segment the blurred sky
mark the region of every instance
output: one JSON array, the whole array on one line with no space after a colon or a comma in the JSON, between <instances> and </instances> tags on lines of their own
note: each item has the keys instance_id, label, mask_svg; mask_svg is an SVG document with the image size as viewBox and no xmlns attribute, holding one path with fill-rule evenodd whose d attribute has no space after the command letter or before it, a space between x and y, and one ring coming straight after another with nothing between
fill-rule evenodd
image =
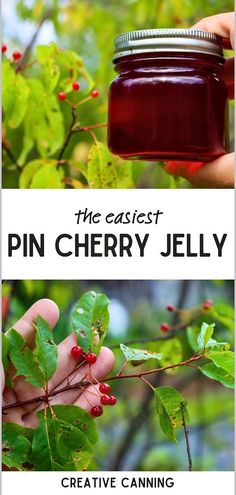
<instances>
[{"instance_id":1,"label":"blurred sky","mask_svg":"<svg viewBox=\"0 0 236 495\"><path fill-rule=\"evenodd\" d=\"M16 0L3 0L2 3L3 34L4 41L7 42L11 38L18 38L22 45L27 45L35 31L35 24L28 21L23 21L18 19L16 13ZM49 21L44 23L37 39L37 43L41 43L46 44L52 41L55 41L56 39L55 31L51 22ZM28 7L33 3L29 0L24 2ZM10 43L10 48L17 48Z\"/></svg>"}]
</instances>

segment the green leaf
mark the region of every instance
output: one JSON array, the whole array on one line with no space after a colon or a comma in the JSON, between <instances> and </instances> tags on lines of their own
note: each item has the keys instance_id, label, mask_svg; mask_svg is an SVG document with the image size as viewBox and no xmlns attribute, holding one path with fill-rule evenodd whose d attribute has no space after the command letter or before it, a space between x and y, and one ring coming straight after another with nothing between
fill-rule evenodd
<instances>
[{"instance_id":1,"label":"green leaf","mask_svg":"<svg viewBox=\"0 0 236 495\"><path fill-rule=\"evenodd\" d=\"M206 354L207 358L214 362L215 365L222 368L232 376L234 376L234 353L231 351L225 351L221 352L217 351L211 351Z\"/></svg>"},{"instance_id":2,"label":"green leaf","mask_svg":"<svg viewBox=\"0 0 236 495\"><path fill-rule=\"evenodd\" d=\"M45 85L49 92L53 91L57 85L60 75L60 71L55 59L58 49L55 43L51 43L48 45L37 45L36 52L37 58L41 65L43 70L43 77Z\"/></svg>"},{"instance_id":3,"label":"green leaf","mask_svg":"<svg viewBox=\"0 0 236 495\"><path fill-rule=\"evenodd\" d=\"M194 352L197 352L198 350L198 342L199 328L194 326L190 326L192 327L187 327L187 338L189 345Z\"/></svg>"},{"instance_id":4,"label":"green leaf","mask_svg":"<svg viewBox=\"0 0 236 495\"><path fill-rule=\"evenodd\" d=\"M45 377L45 381L48 382L55 372L57 367L58 353L56 344L54 343L52 331L47 322L40 316L38 316L35 321L35 326L36 330L35 337L36 348L34 352L40 364L40 367Z\"/></svg>"},{"instance_id":5,"label":"green leaf","mask_svg":"<svg viewBox=\"0 0 236 495\"><path fill-rule=\"evenodd\" d=\"M108 330L109 320L109 310L108 312L109 299L103 294L99 294L92 291L86 293L80 298L73 311L72 316L72 327L77 336L78 343L83 349L85 353L90 350L94 352L98 352L103 342Z\"/></svg>"},{"instance_id":6,"label":"green leaf","mask_svg":"<svg viewBox=\"0 0 236 495\"><path fill-rule=\"evenodd\" d=\"M6 336L3 332L2 334L2 360L5 373L7 374L9 368L10 360L9 362L8 352L9 350L8 341Z\"/></svg>"},{"instance_id":7,"label":"green leaf","mask_svg":"<svg viewBox=\"0 0 236 495\"><path fill-rule=\"evenodd\" d=\"M3 423L2 428L2 441L3 445L2 452L2 462L9 468L15 468L18 470L27 470L30 458L31 452L31 443L33 436L34 430L29 428L25 428L17 424L13 423Z\"/></svg>"},{"instance_id":8,"label":"green leaf","mask_svg":"<svg viewBox=\"0 0 236 495\"><path fill-rule=\"evenodd\" d=\"M197 338L198 348L198 349L201 353L207 346L207 345L213 334L215 325L214 323L212 324L202 323L201 329L199 334Z\"/></svg>"},{"instance_id":9,"label":"green leaf","mask_svg":"<svg viewBox=\"0 0 236 495\"><path fill-rule=\"evenodd\" d=\"M28 83L30 90L30 111L25 115L24 122L24 135L22 152L19 158L19 163L24 163L27 155L33 146L36 145L38 152L42 158L46 158L56 153L62 145L64 141L64 127L63 118L56 95L48 92L40 80L32 79L28 79Z\"/></svg>"},{"instance_id":10,"label":"green leaf","mask_svg":"<svg viewBox=\"0 0 236 495\"><path fill-rule=\"evenodd\" d=\"M186 402L181 395L175 388L169 387L163 387L159 387L154 390L156 402L156 407L159 418L161 429L170 440L176 442L176 429L182 426L182 421L181 402L186 406ZM185 406L185 417L187 423L188 421L188 414Z\"/></svg>"},{"instance_id":11,"label":"green leaf","mask_svg":"<svg viewBox=\"0 0 236 495\"><path fill-rule=\"evenodd\" d=\"M99 142L97 142L91 147L88 158L87 177L88 182L90 188L97 189L101 188L104 189L117 188L117 173L116 168L114 162L114 158L109 151L105 145Z\"/></svg>"},{"instance_id":12,"label":"green leaf","mask_svg":"<svg viewBox=\"0 0 236 495\"><path fill-rule=\"evenodd\" d=\"M181 362L183 356L182 347L181 343L178 338L173 338L166 341L161 345L161 350L160 348L162 355L161 362L161 366L167 366ZM167 375L168 374L174 374L178 373L179 369L178 368L174 368L172 369L166 370Z\"/></svg>"},{"instance_id":13,"label":"green leaf","mask_svg":"<svg viewBox=\"0 0 236 495\"><path fill-rule=\"evenodd\" d=\"M40 364L37 358L33 352L29 348L25 346L25 342L23 338L16 330L12 328L7 332L7 336L9 347L9 355L11 360L13 364L16 369L15 377L20 375L24 376L26 381L36 387L41 387L45 386L45 377L41 369Z\"/></svg>"},{"instance_id":14,"label":"green leaf","mask_svg":"<svg viewBox=\"0 0 236 495\"><path fill-rule=\"evenodd\" d=\"M147 350L130 348L125 345L121 343L120 348L124 355L127 361L132 363L134 365L138 364L142 364L143 361L151 359L156 359L160 360L162 358L162 354Z\"/></svg>"},{"instance_id":15,"label":"green leaf","mask_svg":"<svg viewBox=\"0 0 236 495\"><path fill-rule=\"evenodd\" d=\"M37 171L33 177L30 187L32 189L60 189L64 188L64 184L62 181L64 174L63 168L61 167L57 169L55 166L47 165L42 167Z\"/></svg>"},{"instance_id":16,"label":"green leaf","mask_svg":"<svg viewBox=\"0 0 236 495\"><path fill-rule=\"evenodd\" d=\"M56 405L52 408L58 419L68 423L79 429L84 433L85 433L89 441L93 444L97 443L98 437L97 428L95 422L89 414L85 410L73 405Z\"/></svg>"},{"instance_id":17,"label":"green leaf","mask_svg":"<svg viewBox=\"0 0 236 495\"><path fill-rule=\"evenodd\" d=\"M21 123L25 116L27 110L29 93L29 88L26 80L22 76L21 74L17 74L14 69L10 62L5 60L2 65L2 95L4 116L6 120L8 126L13 129L17 128Z\"/></svg>"},{"instance_id":18,"label":"green leaf","mask_svg":"<svg viewBox=\"0 0 236 495\"><path fill-rule=\"evenodd\" d=\"M96 438L93 427L91 427L92 418L88 418L88 414L77 406L55 406L51 409L47 408L46 411L41 411L37 414L40 421L39 425L35 431L32 446L32 458L35 464L36 470L63 470L74 470L78 469L85 470L90 462L92 457L92 450L93 444L90 439Z\"/></svg>"},{"instance_id":19,"label":"green leaf","mask_svg":"<svg viewBox=\"0 0 236 495\"><path fill-rule=\"evenodd\" d=\"M47 167L50 168L56 168L57 164L57 160L47 159L38 159L31 161L27 164L24 167L20 176L20 178L19 187L24 189L25 188L31 188L32 182L34 179L34 184L37 179L38 181L36 173L42 168L46 169ZM45 189L46 180L44 183L44 187ZM35 178L36 175L36 179Z\"/></svg>"},{"instance_id":20,"label":"green leaf","mask_svg":"<svg viewBox=\"0 0 236 495\"><path fill-rule=\"evenodd\" d=\"M211 379L215 380L219 382L223 385L228 388L234 388L234 377L224 369L223 368L218 366L213 363L208 363L198 368L205 376L206 376Z\"/></svg>"}]
</instances>

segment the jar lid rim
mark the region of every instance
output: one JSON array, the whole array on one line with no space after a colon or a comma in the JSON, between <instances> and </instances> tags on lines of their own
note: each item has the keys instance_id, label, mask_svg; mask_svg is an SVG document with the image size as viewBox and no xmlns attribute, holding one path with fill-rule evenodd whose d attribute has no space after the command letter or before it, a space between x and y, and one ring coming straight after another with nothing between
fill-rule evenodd
<instances>
[{"instance_id":1,"label":"jar lid rim","mask_svg":"<svg viewBox=\"0 0 236 495\"><path fill-rule=\"evenodd\" d=\"M152 29L136 30L122 33L115 38L115 45L121 41L129 41L142 39L157 38L168 37L179 38L179 37L196 39L197 40L203 40L219 43L221 42L222 38L218 35L213 32L206 31L197 29L185 28L187 29L179 28L163 28L159 29Z\"/></svg>"},{"instance_id":2,"label":"jar lid rim","mask_svg":"<svg viewBox=\"0 0 236 495\"><path fill-rule=\"evenodd\" d=\"M193 51L216 55L223 57L222 38L215 33L194 29L182 29L168 28L166 29L153 29L139 30L123 33L117 36L114 41L115 49L115 59L135 53L164 51L170 49L177 51Z\"/></svg>"}]
</instances>

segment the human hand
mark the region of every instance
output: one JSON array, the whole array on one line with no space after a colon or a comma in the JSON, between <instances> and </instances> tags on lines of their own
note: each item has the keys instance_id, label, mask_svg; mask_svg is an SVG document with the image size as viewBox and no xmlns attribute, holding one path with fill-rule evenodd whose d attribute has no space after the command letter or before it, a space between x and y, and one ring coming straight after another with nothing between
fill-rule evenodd
<instances>
[{"instance_id":1,"label":"human hand","mask_svg":"<svg viewBox=\"0 0 236 495\"><path fill-rule=\"evenodd\" d=\"M207 188L234 188L234 153L229 153L218 158L206 164L183 161L170 161L166 162L165 167L166 172L172 175L184 177L196 187ZM225 13L209 17L203 19L192 27L192 28L216 33L223 38L223 46L227 49L233 49L234 45L234 13ZM234 58L227 58L224 68L224 79L227 85L229 98L233 100L234 78Z\"/></svg>"},{"instance_id":2,"label":"human hand","mask_svg":"<svg viewBox=\"0 0 236 495\"><path fill-rule=\"evenodd\" d=\"M71 357L70 351L77 343L75 334L70 334L67 338L58 345L58 366L56 372L49 382L49 393L57 389L66 386L69 381L73 383L77 382L84 378L89 369L88 365L83 365L76 371L76 367L79 363ZM59 311L57 305L52 301L48 299L42 299L33 304L30 308L14 326L14 327L24 338L26 342L30 347L34 347L34 328L33 323L35 318L39 315L43 317L48 323L52 329L56 325L59 315ZM50 398L50 404L74 404L90 412L91 407L100 404L99 395L94 395L95 389L99 387L94 385L86 387L86 395L89 395L89 403L79 389L67 391ZM3 380L3 406L18 401L28 400L44 394L44 391L33 386L26 382L24 378L19 376L14 381L14 390L4 386ZM26 406L10 409L3 416L3 421L17 423L23 426L33 428L37 426L38 422L36 413L43 405L39 406L34 403ZM103 380L113 368L114 364L114 354L107 348L102 346L96 362L92 367L93 374L97 380ZM90 390L94 393L89 394Z\"/></svg>"}]
</instances>

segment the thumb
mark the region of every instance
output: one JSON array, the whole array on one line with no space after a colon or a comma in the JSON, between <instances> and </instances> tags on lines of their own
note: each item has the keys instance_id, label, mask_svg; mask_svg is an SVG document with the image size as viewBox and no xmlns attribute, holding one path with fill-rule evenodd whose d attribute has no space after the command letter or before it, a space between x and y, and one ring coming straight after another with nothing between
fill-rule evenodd
<instances>
[{"instance_id":1,"label":"thumb","mask_svg":"<svg viewBox=\"0 0 236 495\"><path fill-rule=\"evenodd\" d=\"M181 176L188 180L193 186L200 188L234 188L234 153L230 153L222 156L208 163L185 162L177 161L178 162L170 161L166 162L165 167L166 172L172 175Z\"/></svg>"}]
</instances>

